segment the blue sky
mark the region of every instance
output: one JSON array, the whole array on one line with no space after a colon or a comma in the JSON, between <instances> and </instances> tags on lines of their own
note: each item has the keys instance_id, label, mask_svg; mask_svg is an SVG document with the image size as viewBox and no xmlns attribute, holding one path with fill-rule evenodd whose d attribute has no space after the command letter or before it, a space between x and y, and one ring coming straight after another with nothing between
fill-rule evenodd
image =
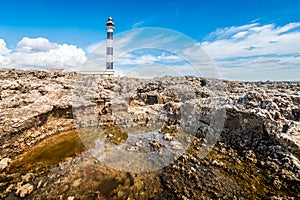
<instances>
[{"instance_id":1,"label":"blue sky","mask_svg":"<svg viewBox=\"0 0 300 200\"><path fill-rule=\"evenodd\" d=\"M299 79L296 75L300 74L299 64L300 47L296 41L300 39L299 33L300 29L300 0L252 0L244 1L240 0L170 1L93 1L67 0L63 1L49 0L18 0L9 1L0 1L0 64L13 66L13 62L21 66L39 65L31 60L43 61L42 56L49 56L46 52L55 57L52 61L47 60L49 65L57 65L72 70L81 62L79 58L88 57L90 47L105 39L105 23L108 17L112 16L116 24L115 34L141 27L161 27L171 29L184 34L199 42L207 53L214 61L220 69L221 77L230 79L253 80L278 79L290 80ZM241 74L246 67L251 76ZM32 56L30 61L24 61L23 56ZM67 58L57 57L67 51ZM258 69L270 72L261 75ZM250 64L257 66L251 68ZM35 49L35 55L31 50ZM46 65L40 65L42 69Z\"/></svg>"}]
</instances>

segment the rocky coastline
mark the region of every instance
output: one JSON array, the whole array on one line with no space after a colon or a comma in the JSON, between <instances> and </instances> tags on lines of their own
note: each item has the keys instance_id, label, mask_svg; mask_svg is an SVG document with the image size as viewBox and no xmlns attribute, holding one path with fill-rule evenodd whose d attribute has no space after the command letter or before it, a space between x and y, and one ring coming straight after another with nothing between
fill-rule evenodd
<instances>
[{"instance_id":1,"label":"rocky coastline","mask_svg":"<svg viewBox=\"0 0 300 200\"><path fill-rule=\"evenodd\" d=\"M101 78L87 74L83 76L72 72L26 71L0 68L0 198L9 199L178 199L300 199L300 82L243 82L194 77L166 77L150 79L116 78ZM93 156L91 151L80 150L57 163L45 166L31 165L25 170L14 168L20 160L26 158L27 153L44 141L54 142L59 139L50 139L62 133L76 130L84 147L89 148L88 143L94 141L94 137L86 140L80 135L82 130L92 125L100 126L104 133L104 137L114 145L125 145L130 133L142 130L146 132L154 130L159 126L162 137L166 144L171 143L170 148L181 149L181 144L175 143L179 130L190 133L192 137L190 144L175 161L158 170L140 173L121 171L108 167ZM145 139L124 147L128 152L157 152L168 148L160 141ZM215 141L209 133L209 129L218 136ZM72 141L77 141L75 134L71 137ZM202 157L203 149L207 149L207 153Z\"/></svg>"}]
</instances>

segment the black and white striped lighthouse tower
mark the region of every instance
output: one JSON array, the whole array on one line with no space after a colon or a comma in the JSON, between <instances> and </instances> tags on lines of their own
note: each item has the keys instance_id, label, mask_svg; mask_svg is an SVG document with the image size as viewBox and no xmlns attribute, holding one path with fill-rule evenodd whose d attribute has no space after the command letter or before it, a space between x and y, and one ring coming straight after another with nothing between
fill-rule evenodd
<instances>
[{"instance_id":1,"label":"black and white striped lighthouse tower","mask_svg":"<svg viewBox=\"0 0 300 200\"><path fill-rule=\"evenodd\" d=\"M106 53L106 71L109 72L109 75L114 75L113 64L113 33L115 25L112 18L110 17L109 17L107 22L106 23L107 36Z\"/></svg>"}]
</instances>

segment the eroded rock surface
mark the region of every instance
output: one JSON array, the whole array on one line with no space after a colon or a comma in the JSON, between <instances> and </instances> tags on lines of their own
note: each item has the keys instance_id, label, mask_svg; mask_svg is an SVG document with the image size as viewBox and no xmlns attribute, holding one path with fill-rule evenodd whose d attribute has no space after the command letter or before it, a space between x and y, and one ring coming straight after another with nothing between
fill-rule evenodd
<instances>
[{"instance_id":1,"label":"eroded rock surface","mask_svg":"<svg viewBox=\"0 0 300 200\"><path fill-rule=\"evenodd\" d=\"M300 187L300 82L244 82L224 81L192 77L168 77L143 80L128 78L101 78L91 75L78 76L74 73L53 73L42 71L26 71L2 69L0 73L0 143L1 152L0 157L2 169L0 173L0 197L10 199L18 198L37 199L129 199L215 199L219 198L234 199L269 199L284 198L299 199ZM178 141L179 131L190 134L190 144L182 155L174 162L157 171L145 173L134 173L122 172L109 168L86 152L57 164L50 168L38 168L16 171L11 163L38 143L53 135L76 128L83 129L90 126L98 126L113 145L126 145L130 134L157 130L164 135L161 141L141 139L127 146L126 150L132 152L162 152L166 148L165 143L173 144L174 148L184 149L184 145ZM86 142L81 136L83 143L93 141L94 137L89 137ZM10 158L12 162L5 162Z\"/></svg>"},{"instance_id":2,"label":"eroded rock surface","mask_svg":"<svg viewBox=\"0 0 300 200\"><path fill-rule=\"evenodd\" d=\"M71 89L74 82L73 80L75 75L74 73L65 74L61 73L50 73L43 71L29 71L7 70L1 70L0 74L0 143L1 153L0 158L13 156L21 152L32 145L46 137L62 131L74 128L71 109Z\"/></svg>"}]
</instances>

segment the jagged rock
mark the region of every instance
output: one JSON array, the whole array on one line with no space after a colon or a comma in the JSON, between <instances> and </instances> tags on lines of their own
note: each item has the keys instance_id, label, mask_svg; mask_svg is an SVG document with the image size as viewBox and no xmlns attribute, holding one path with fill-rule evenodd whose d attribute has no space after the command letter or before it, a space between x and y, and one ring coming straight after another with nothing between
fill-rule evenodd
<instances>
[{"instance_id":1,"label":"jagged rock","mask_svg":"<svg viewBox=\"0 0 300 200\"><path fill-rule=\"evenodd\" d=\"M27 184L20 186L22 187L17 188L16 195L20 196L21 198L25 197L25 196L30 194L32 193L34 188L33 185L29 184L28 182Z\"/></svg>"},{"instance_id":2,"label":"jagged rock","mask_svg":"<svg viewBox=\"0 0 300 200\"><path fill-rule=\"evenodd\" d=\"M36 175L32 173L27 173L27 174L22 176L21 179L22 177L23 182L29 182L30 180L31 179Z\"/></svg>"},{"instance_id":3,"label":"jagged rock","mask_svg":"<svg viewBox=\"0 0 300 200\"><path fill-rule=\"evenodd\" d=\"M0 69L0 170L1 180L9 180L1 185L1 198L17 195L23 197L41 199L43 193L52 198L72 198L78 194L83 199L91 198L106 199L169 199L200 199L216 199L220 198L237 199L262 199L271 197L295 198L299 197L300 164L299 160L300 152L300 82L243 82L209 79L194 77L167 77L150 79L116 78L102 78L92 75L81 75L74 73L51 73L44 71L26 71L6 69ZM112 127L118 131L108 133L106 138L120 140L123 145L129 134L137 134L144 132L158 131L165 134L161 138L174 150L184 151L185 146L177 140L177 133L181 131L189 135L190 145L185 152L171 167L167 166L163 171L152 173L153 179L137 175L132 178L126 172L115 178L120 173L105 168L86 154L69 160L48 172L47 176L41 176L45 171L20 174L8 174L9 159L18 155L37 143L62 131L90 126L99 127L103 130L108 130ZM126 150L136 152L167 149L159 140L145 140L132 143ZM202 151L215 144L214 148L205 158L200 159ZM97 174L90 166L102 168ZM213 141L214 132L219 141ZM260 181L261 186L255 183L256 178ZM225 112L216 112L223 108ZM244 184L244 180L250 183ZM110 187L104 183L110 183ZM264 187L261 191L258 187Z\"/></svg>"}]
</instances>

